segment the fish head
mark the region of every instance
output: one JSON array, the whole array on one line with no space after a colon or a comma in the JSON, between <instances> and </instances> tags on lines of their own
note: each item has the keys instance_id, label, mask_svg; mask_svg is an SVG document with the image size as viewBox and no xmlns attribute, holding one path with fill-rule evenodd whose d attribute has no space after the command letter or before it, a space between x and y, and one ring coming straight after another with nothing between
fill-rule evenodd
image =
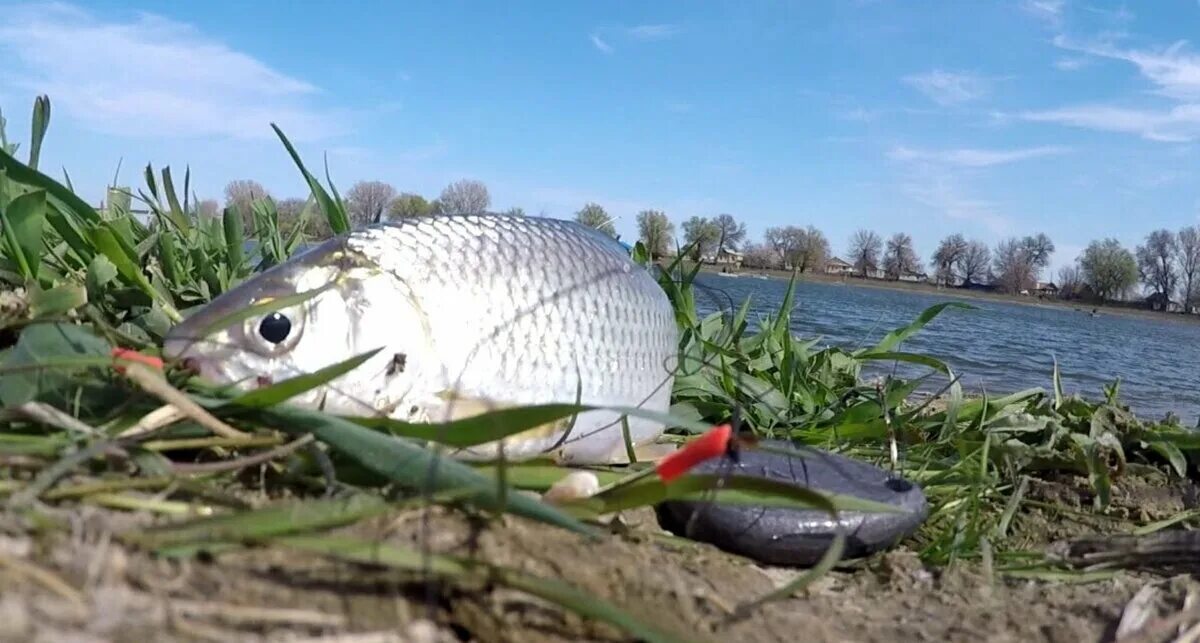
<instances>
[{"instance_id":1,"label":"fish head","mask_svg":"<svg viewBox=\"0 0 1200 643\"><path fill-rule=\"evenodd\" d=\"M349 249L343 238L335 238L266 270L218 296L170 330L164 341L163 356L169 360L179 360L206 380L247 391L330 366L355 355L356 332L362 308L362 281L376 270L373 264Z\"/></svg>"}]
</instances>

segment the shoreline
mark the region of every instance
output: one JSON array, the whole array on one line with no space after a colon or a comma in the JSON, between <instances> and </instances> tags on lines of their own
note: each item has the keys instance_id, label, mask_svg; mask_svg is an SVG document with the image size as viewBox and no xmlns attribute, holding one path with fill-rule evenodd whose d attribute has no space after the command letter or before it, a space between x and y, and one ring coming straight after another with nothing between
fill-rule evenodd
<instances>
[{"instance_id":1,"label":"shoreline","mask_svg":"<svg viewBox=\"0 0 1200 643\"><path fill-rule=\"evenodd\" d=\"M1053 299L1040 299L1036 297L968 290L954 287L940 287L923 283L870 279L853 276L838 276L809 272L796 274L798 282L840 285L933 295L956 299L1000 302L1035 307L1051 308L1088 314L1091 309L1095 309L1099 315L1111 315L1175 323L1192 324L1200 322L1200 315L1188 315L1180 313L1171 313L1120 306ZM793 272L776 269L757 269L741 268L735 272L739 277L759 275L786 280L791 278ZM722 272L716 265L703 264L700 271L718 275Z\"/></svg>"}]
</instances>

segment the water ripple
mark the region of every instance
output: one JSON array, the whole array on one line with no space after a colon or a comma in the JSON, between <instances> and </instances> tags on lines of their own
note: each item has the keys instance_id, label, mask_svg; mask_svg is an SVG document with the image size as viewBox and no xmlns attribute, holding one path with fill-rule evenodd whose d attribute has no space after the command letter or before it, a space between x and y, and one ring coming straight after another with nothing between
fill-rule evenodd
<instances>
[{"instance_id":1,"label":"water ripple","mask_svg":"<svg viewBox=\"0 0 1200 643\"><path fill-rule=\"evenodd\" d=\"M1067 308L971 300L975 310L948 309L905 345L903 349L933 355L950 365L968 391L1001 394L1035 386L1050 388L1053 363L1057 357L1066 391L1097 400L1102 394L1103 386L1121 378L1121 399L1140 415L1157 419L1172 411L1190 425L1200 416L1200 388L1197 367L1200 363L1200 324L1103 314L1096 317ZM892 329L907 324L932 304L953 299L949 296L834 284L798 283L791 330L803 338L822 337L820 344L852 348L875 343ZM702 272L696 282L709 293L696 299L702 314L738 305L748 296L752 298L750 322L775 313L787 289L786 280L732 279ZM900 365L896 371L910 375L922 372L909 365ZM892 365L874 367L867 372L891 371Z\"/></svg>"}]
</instances>

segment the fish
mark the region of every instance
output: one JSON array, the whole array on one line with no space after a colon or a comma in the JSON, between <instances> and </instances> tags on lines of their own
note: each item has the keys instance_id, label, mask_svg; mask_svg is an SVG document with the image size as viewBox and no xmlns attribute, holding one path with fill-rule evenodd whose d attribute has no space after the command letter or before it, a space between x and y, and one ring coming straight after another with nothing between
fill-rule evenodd
<instances>
[{"instance_id":1,"label":"fish","mask_svg":"<svg viewBox=\"0 0 1200 643\"><path fill-rule=\"evenodd\" d=\"M551 458L565 464L628 462L625 422L634 451L650 448L664 431L678 358L679 330L673 306L649 268L639 265L615 238L573 221L513 214L458 214L414 217L363 226L317 244L223 292L170 329L163 342L163 357L183 363L204 379L242 392L315 371L379 348L368 360L321 386L289 399L289 404L349 417L385 417L409 422L443 423L502 408L557 403L644 409L661 415L656 418L628 415L612 409L593 409L486 444L460 448L451 455L468 460ZM280 306L230 324L222 321L255 305L271 306Z\"/></svg>"}]
</instances>

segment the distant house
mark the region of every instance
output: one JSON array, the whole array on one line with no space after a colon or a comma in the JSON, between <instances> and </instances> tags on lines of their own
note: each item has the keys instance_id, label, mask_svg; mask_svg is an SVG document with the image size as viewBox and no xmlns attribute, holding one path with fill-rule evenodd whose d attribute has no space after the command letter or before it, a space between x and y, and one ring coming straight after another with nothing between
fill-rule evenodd
<instances>
[{"instance_id":1,"label":"distant house","mask_svg":"<svg viewBox=\"0 0 1200 643\"><path fill-rule=\"evenodd\" d=\"M1152 310L1170 312L1182 312L1182 306L1178 303L1170 300L1168 296L1162 293L1154 293L1144 300L1145 305Z\"/></svg>"},{"instance_id":2,"label":"distant house","mask_svg":"<svg viewBox=\"0 0 1200 643\"><path fill-rule=\"evenodd\" d=\"M927 274L923 272L914 272L901 275L897 278L901 281L916 282L924 282L928 280Z\"/></svg>"},{"instance_id":3,"label":"distant house","mask_svg":"<svg viewBox=\"0 0 1200 643\"><path fill-rule=\"evenodd\" d=\"M886 274L884 270L879 268L871 268L866 271L866 277L873 279L882 279L886 278Z\"/></svg>"},{"instance_id":4,"label":"distant house","mask_svg":"<svg viewBox=\"0 0 1200 643\"><path fill-rule=\"evenodd\" d=\"M837 257L833 257L826 262L825 269L825 273L832 275L850 275L854 273L854 266L851 264Z\"/></svg>"},{"instance_id":5,"label":"distant house","mask_svg":"<svg viewBox=\"0 0 1200 643\"><path fill-rule=\"evenodd\" d=\"M744 259L744 254L723 246L718 250L713 259L713 263L720 265L727 265L740 266Z\"/></svg>"},{"instance_id":6,"label":"distant house","mask_svg":"<svg viewBox=\"0 0 1200 643\"><path fill-rule=\"evenodd\" d=\"M1038 282L1034 290L1034 294L1043 297L1055 297L1059 294L1060 290L1057 285L1052 282Z\"/></svg>"}]
</instances>

